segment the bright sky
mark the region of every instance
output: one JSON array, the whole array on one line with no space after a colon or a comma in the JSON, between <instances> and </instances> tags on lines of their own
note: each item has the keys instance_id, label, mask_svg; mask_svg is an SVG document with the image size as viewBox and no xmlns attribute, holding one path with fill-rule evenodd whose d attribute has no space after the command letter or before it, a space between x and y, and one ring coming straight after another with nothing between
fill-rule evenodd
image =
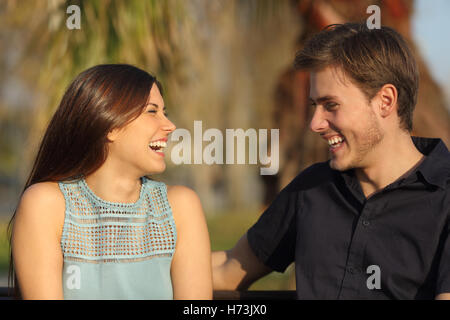
<instances>
[{"instance_id":1,"label":"bright sky","mask_svg":"<svg viewBox=\"0 0 450 320\"><path fill-rule=\"evenodd\" d=\"M434 78L446 92L450 107L450 27L450 0L415 0L415 10L412 28L416 41L420 48L422 54L426 60Z\"/></svg>"}]
</instances>

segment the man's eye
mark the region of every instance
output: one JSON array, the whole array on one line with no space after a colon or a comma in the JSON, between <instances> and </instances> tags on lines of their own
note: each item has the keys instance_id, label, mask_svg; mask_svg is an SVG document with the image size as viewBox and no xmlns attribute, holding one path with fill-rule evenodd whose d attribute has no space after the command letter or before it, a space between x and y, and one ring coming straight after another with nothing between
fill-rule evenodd
<instances>
[{"instance_id":1,"label":"man's eye","mask_svg":"<svg viewBox=\"0 0 450 320\"><path fill-rule=\"evenodd\" d=\"M332 109L336 107L337 107L337 103L328 103L325 105L326 109Z\"/></svg>"},{"instance_id":2,"label":"man's eye","mask_svg":"<svg viewBox=\"0 0 450 320\"><path fill-rule=\"evenodd\" d=\"M157 113L157 110L148 110L149 113Z\"/></svg>"}]
</instances>

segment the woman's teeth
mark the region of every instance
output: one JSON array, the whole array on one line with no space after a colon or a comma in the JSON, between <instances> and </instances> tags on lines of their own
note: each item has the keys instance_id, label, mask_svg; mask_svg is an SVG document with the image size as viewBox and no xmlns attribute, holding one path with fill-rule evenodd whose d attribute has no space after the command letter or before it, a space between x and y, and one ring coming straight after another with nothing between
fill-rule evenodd
<instances>
[{"instance_id":1,"label":"woman's teeth","mask_svg":"<svg viewBox=\"0 0 450 320\"><path fill-rule=\"evenodd\" d=\"M150 148L154 150L159 150L166 147L167 145L168 144L164 141L154 141L156 142L151 142L149 145Z\"/></svg>"}]
</instances>

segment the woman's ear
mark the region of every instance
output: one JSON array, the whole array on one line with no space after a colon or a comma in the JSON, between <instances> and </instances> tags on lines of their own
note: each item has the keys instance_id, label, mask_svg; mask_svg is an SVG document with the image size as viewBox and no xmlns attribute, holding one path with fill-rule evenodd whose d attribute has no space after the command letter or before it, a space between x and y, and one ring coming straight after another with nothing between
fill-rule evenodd
<instances>
[{"instance_id":1,"label":"woman's ear","mask_svg":"<svg viewBox=\"0 0 450 320\"><path fill-rule=\"evenodd\" d=\"M120 130L116 128L111 130L110 130L107 135L107 140L108 138L109 142L113 142L115 141L119 131Z\"/></svg>"}]
</instances>

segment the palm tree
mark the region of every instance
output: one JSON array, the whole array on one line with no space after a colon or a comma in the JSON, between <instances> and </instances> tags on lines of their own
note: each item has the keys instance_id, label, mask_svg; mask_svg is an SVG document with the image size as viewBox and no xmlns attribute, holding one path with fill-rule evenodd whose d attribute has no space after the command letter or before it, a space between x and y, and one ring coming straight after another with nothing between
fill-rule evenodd
<instances>
[{"instance_id":1,"label":"palm tree","mask_svg":"<svg viewBox=\"0 0 450 320\"><path fill-rule=\"evenodd\" d=\"M41 132L58 103L67 85L81 71L95 64L126 62L151 71L164 81L177 77L177 45L176 41L178 24L183 23L183 1L159 1L155 0L145 1L136 0L130 1L114 1L108 0L78 1L81 12L81 30L69 30L66 26L66 20L69 16L65 10L73 1L55 0L41 0L26 2L13 0L8 2L3 17L11 28L15 28L22 32L26 46L17 69L24 77L37 84L37 88L47 94L41 96L40 105L32 122L31 137L40 137L35 132Z\"/></svg>"}]
</instances>

